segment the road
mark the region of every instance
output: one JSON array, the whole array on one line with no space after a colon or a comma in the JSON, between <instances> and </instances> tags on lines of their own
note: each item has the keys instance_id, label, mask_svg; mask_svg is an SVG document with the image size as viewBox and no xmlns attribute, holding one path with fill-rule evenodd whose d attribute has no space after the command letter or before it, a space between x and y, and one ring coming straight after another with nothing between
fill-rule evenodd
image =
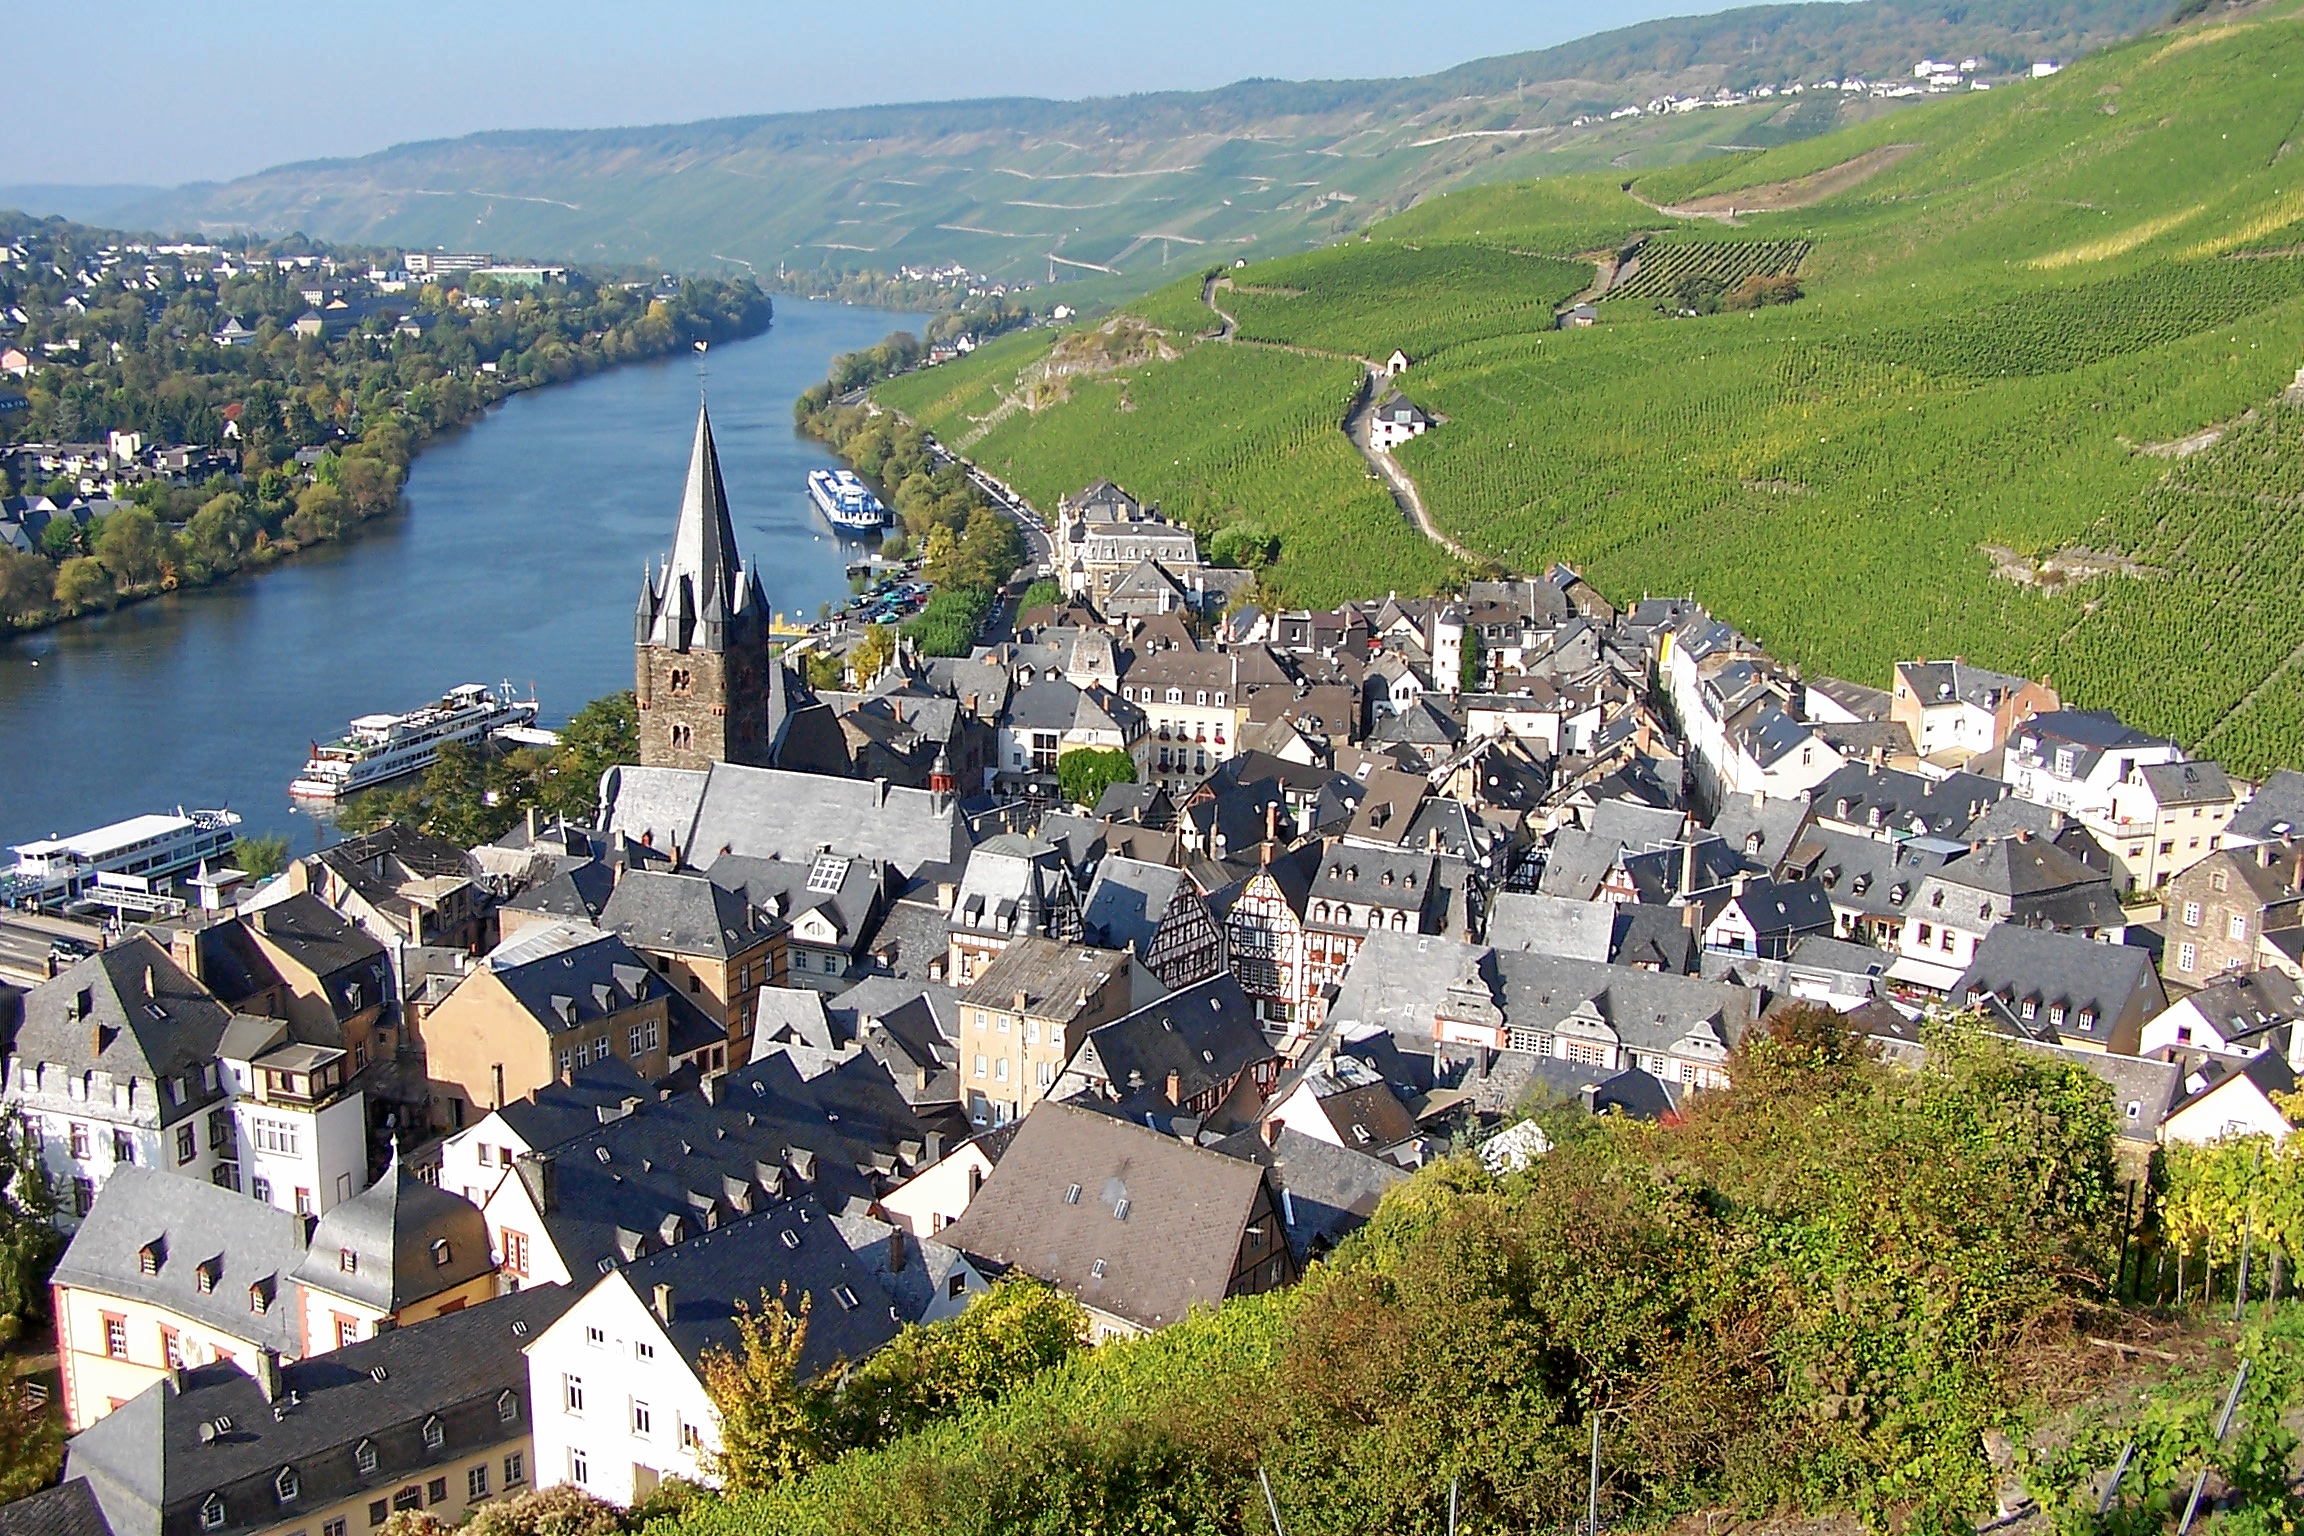
<instances>
[{"instance_id":1,"label":"road","mask_svg":"<svg viewBox=\"0 0 2304 1536\"><path fill-rule=\"evenodd\" d=\"M95 946L103 933L98 925L30 913L11 912L0 916L0 976L27 986L45 979L45 963L52 943L59 937L67 937Z\"/></svg>"},{"instance_id":2,"label":"road","mask_svg":"<svg viewBox=\"0 0 2304 1536\"><path fill-rule=\"evenodd\" d=\"M958 463L970 479L997 507L1017 524L1027 549L1027 564L1049 571L1053 571L1054 551L1053 536L1042 518L1022 496L969 461L957 457L930 435L926 444L932 459L939 464Z\"/></svg>"},{"instance_id":3,"label":"road","mask_svg":"<svg viewBox=\"0 0 2304 1536\"><path fill-rule=\"evenodd\" d=\"M1378 395L1378 374L1372 371L1364 380L1358 398L1343 426L1349 439L1375 473L1384 481L1403 516L1422 534L1468 564L1478 564L1478 558L1439 529L1426 510L1413 480L1394 460L1391 454L1375 448L1370 430Z\"/></svg>"}]
</instances>

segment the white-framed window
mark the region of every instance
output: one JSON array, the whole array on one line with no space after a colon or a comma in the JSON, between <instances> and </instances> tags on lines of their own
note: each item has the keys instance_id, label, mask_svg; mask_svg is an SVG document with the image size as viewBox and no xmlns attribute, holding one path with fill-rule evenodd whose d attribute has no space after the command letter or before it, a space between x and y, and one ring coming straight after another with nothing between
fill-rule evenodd
<instances>
[{"instance_id":1,"label":"white-framed window","mask_svg":"<svg viewBox=\"0 0 2304 1536\"><path fill-rule=\"evenodd\" d=\"M630 1430L633 1435L640 1438L649 1438L652 1433L652 1415L650 1407L646 1402L636 1399L632 1399L629 1406Z\"/></svg>"},{"instance_id":2,"label":"white-framed window","mask_svg":"<svg viewBox=\"0 0 2304 1536\"><path fill-rule=\"evenodd\" d=\"M275 1477L275 1493L278 1502L283 1505L293 1503L300 1495L300 1478L294 1466L283 1466Z\"/></svg>"},{"instance_id":3,"label":"white-framed window","mask_svg":"<svg viewBox=\"0 0 2304 1536\"><path fill-rule=\"evenodd\" d=\"M588 1485L589 1475L588 1455L583 1447L571 1447L569 1451L569 1477L572 1482L579 1485Z\"/></svg>"},{"instance_id":4,"label":"white-framed window","mask_svg":"<svg viewBox=\"0 0 2304 1536\"><path fill-rule=\"evenodd\" d=\"M2248 919L2243 915L2235 914L2228 917L2228 938L2236 942L2244 942L2248 936Z\"/></svg>"},{"instance_id":5,"label":"white-framed window","mask_svg":"<svg viewBox=\"0 0 2304 1536\"><path fill-rule=\"evenodd\" d=\"M487 1497L490 1491L490 1467L485 1461L467 1470L467 1500L479 1500Z\"/></svg>"},{"instance_id":6,"label":"white-framed window","mask_svg":"<svg viewBox=\"0 0 2304 1536\"><path fill-rule=\"evenodd\" d=\"M2195 970L2197 961L2197 951L2195 943L2185 942L2179 945L2178 956L2178 969L2182 972L2189 973Z\"/></svg>"},{"instance_id":7,"label":"white-framed window","mask_svg":"<svg viewBox=\"0 0 2304 1536\"><path fill-rule=\"evenodd\" d=\"M2201 921L2202 911L2201 904L2196 901L2188 901L2183 904L2182 920L2187 927L2198 927Z\"/></svg>"},{"instance_id":8,"label":"white-framed window","mask_svg":"<svg viewBox=\"0 0 2304 1536\"><path fill-rule=\"evenodd\" d=\"M203 1530L216 1530L222 1528L226 1520L225 1506L220 1494L211 1492L202 1503L199 1512L200 1525Z\"/></svg>"},{"instance_id":9,"label":"white-framed window","mask_svg":"<svg viewBox=\"0 0 2304 1536\"><path fill-rule=\"evenodd\" d=\"M563 1374L564 1408L571 1414L581 1416L584 1410L584 1384L581 1376L572 1374Z\"/></svg>"}]
</instances>

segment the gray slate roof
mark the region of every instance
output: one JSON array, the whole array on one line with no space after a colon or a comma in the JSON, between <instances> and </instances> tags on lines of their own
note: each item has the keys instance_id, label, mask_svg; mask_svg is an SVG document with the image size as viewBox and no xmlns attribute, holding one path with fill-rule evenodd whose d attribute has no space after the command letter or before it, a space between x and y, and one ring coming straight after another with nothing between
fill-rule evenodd
<instances>
[{"instance_id":1,"label":"gray slate roof","mask_svg":"<svg viewBox=\"0 0 2304 1536\"><path fill-rule=\"evenodd\" d=\"M1616 913L1615 904L1548 895L1507 891L1497 896L1490 911L1486 940L1496 948L1565 955L1604 962L1611 958Z\"/></svg>"},{"instance_id":2,"label":"gray slate roof","mask_svg":"<svg viewBox=\"0 0 2304 1536\"><path fill-rule=\"evenodd\" d=\"M2048 1024L2049 1009L2060 1004L2068 1010L2057 1031L2064 1038L2106 1045L2133 1002L2141 995L2147 1018L2167 1005L2150 953L2140 948L2101 943L2073 934L2002 923L1985 933L1974 958L1948 993L1956 1005L1973 992L2003 997L2019 1006L2028 1000L2038 1004L2036 1018L2027 1023L2035 1030ZM2084 1009L2092 1015L2091 1027L2083 1028L2077 1016Z\"/></svg>"},{"instance_id":3,"label":"gray slate roof","mask_svg":"<svg viewBox=\"0 0 2304 1536\"><path fill-rule=\"evenodd\" d=\"M198 1090L199 1069L212 1058L231 1015L206 989L186 975L155 940L139 933L76 963L32 990L26 997L15 1053L26 1062L51 1064L72 1072L106 1070L116 1079L193 1078L193 1094L174 1105L160 1101L164 1125L200 1107L211 1097Z\"/></svg>"},{"instance_id":4,"label":"gray slate roof","mask_svg":"<svg viewBox=\"0 0 2304 1536\"><path fill-rule=\"evenodd\" d=\"M256 1345L300 1354L302 1341L297 1303L288 1281L306 1255L306 1219L204 1181L139 1166L124 1166L110 1175L56 1268L55 1283L155 1305ZM143 1253L150 1248L157 1272L145 1275ZM265 1312L254 1311L255 1298L263 1299Z\"/></svg>"},{"instance_id":5,"label":"gray slate roof","mask_svg":"<svg viewBox=\"0 0 2304 1536\"><path fill-rule=\"evenodd\" d=\"M805 861L825 842L839 852L883 860L908 875L925 865L960 862L970 844L967 829L948 797L925 791L810 773L718 763L708 770L618 768L606 778L608 830L638 838L647 832L658 849L674 844L704 865L725 853Z\"/></svg>"},{"instance_id":6,"label":"gray slate roof","mask_svg":"<svg viewBox=\"0 0 2304 1536\"><path fill-rule=\"evenodd\" d=\"M1045 1100L1028 1112L1013 1140L965 1212L941 1237L964 1252L1045 1280L1090 1306L1149 1329L1179 1321L1194 1305L1218 1306L1229 1290L1245 1228L1266 1182L1263 1168L1079 1106Z\"/></svg>"},{"instance_id":7,"label":"gray slate roof","mask_svg":"<svg viewBox=\"0 0 2304 1536\"><path fill-rule=\"evenodd\" d=\"M395 1154L391 1165L367 1190L330 1208L314 1228L309 1252L294 1273L298 1282L385 1312L393 1312L494 1270L486 1222L477 1207L459 1195L423 1180ZM446 1242L445 1263L435 1244Z\"/></svg>"},{"instance_id":8,"label":"gray slate roof","mask_svg":"<svg viewBox=\"0 0 2304 1536\"><path fill-rule=\"evenodd\" d=\"M1254 1005L1228 970L1089 1032L1066 1069L1065 1077L1108 1084L1123 1091L1139 1087L1164 1092L1171 1074L1179 1082L1174 1102L1185 1104L1277 1054L1257 1022Z\"/></svg>"},{"instance_id":9,"label":"gray slate roof","mask_svg":"<svg viewBox=\"0 0 2304 1536\"><path fill-rule=\"evenodd\" d=\"M2304 832L2304 772L2283 768L2274 772L2233 815L2225 832L2227 843L2274 841Z\"/></svg>"},{"instance_id":10,"label":"gray slate roof","mask_svg":"<svg viewBox=\"0 0 2304 1536\"><path fill-rule=\"evenodd\" d=\"M87 1478L80 1477L0 1506L0 1536L114 1536Z\"/></svg>"},{"instance_id":11,"label":"gray slate roof","mask_svg":"<svg viewBox=\"0 0 2304 1536\"><path fill-rule=\"evenodd\" d=\"M1291 1127L1281 1127L1270 1145L1257 1128L1243 1131L1213 1144L1213 1151L1263 1164L1280 1192L1283 1230L1300 1265L1319 1257L1372 1217L1384 1193L1409 1175L1396 1164L1304 1134Z\"/></svg>"},{"instance_id":12,"label":"gray slate roof","mask_svg":"<svg viewBox=\"0 0 2304 1536\"><path fill-rule=\"evenodd\" d=\"M1139 956L1149 953L1150 946L1186 877L1181 869L1115 856L1104 859L1088 891L1083 913L1087 939L1106 948L1123 949L1133 944Z\"/></svg>"}]
</instances>

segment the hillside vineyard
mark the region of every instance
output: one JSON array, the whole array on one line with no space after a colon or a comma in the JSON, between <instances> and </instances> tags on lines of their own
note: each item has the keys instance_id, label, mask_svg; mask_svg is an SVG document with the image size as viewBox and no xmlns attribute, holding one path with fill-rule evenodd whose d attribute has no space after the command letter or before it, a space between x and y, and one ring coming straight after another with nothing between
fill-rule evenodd
<instances>
[{"instance_id":1,"label":"hillside vineyard","mask_svg":"<svg viewBox=\"0 0 2304 1536\"><path fill-rule=\"evenodd\" d=\"M1614 601L1691 592L1790 661L1839 675L1881 676L1898 656L1954 653L2037 677L2255 774L2304 757L2304 576L2295 557L2304 457L2304 182L2289 138L2304 102L2304 20L2269 15L2155 32L2042 79L1931 103L1819 139L1635 176L1566 176L1439 197L1324 252L1239 266L1160 291L1132 307L1176 338L1182 355L1109 373L989 423L970 453L1035 496L1108 472L1212 532L1250 520L1281 538L1267 585L1289 603L1324 604L1371 589L1434 590L1463 572L1400 516L1337 425L1365 367L1405 354L1399 386L1440 425L1395 450L1437 526L1478 560L1521 571L1568 560ZM980 428L1047 341L1015 338L957 365L883 385L881 397L953 442ZM1774 285L1757 308L1727 308L1756 276Z\"/></svg>"}]
</instances>

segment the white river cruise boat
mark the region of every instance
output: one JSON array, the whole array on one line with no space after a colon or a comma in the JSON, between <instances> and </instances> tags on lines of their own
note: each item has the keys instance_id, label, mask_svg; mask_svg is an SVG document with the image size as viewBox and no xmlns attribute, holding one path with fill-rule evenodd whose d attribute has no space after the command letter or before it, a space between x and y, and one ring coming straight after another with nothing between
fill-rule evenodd
<instances>
[{"instance_id":1,"label":"white river cruise boat","mask_svg":"<svg viewBox=\"0 0 2304 1536\"><path fill-rule=\"evenodd\" d=\"M887 523L887 513L884 505L852 470L843 468L835 470L818 469L809 473L808 488L812 503L833 526L844 531L866 531L881 529Z\"/></svg>"},{"instance_id":2,"label":"white river cruise boat","mask_svg":"<svg viewBox=\"0 0 2304 1536\"><path fill-rule=\"evenodd\" d=\"M0 903L49 905L77 898L105 876L153 889L213 858L228 862L242 817L227 810L185 810L179 806L174 812L143 815L68 837L52 837L14 846L15 866L0 871Z\"/></svg>"},{"instance_id":3,"label":"white river cruise boat","mask_svg":"<svg viewBox=\"0 0 2304 1536\"><path fill-rule=\"evenodd\" d=\"M457 687L438 701L401 715L375 714L356 717L343 738L327 744L314 743L310 759L289 787L292 797L330 801L430 767L443 742L471 746L503 730L528 727L537 716L537 701L516 699L508 684L493 690L476 683Z\"/></svg>"}]
</instances>

